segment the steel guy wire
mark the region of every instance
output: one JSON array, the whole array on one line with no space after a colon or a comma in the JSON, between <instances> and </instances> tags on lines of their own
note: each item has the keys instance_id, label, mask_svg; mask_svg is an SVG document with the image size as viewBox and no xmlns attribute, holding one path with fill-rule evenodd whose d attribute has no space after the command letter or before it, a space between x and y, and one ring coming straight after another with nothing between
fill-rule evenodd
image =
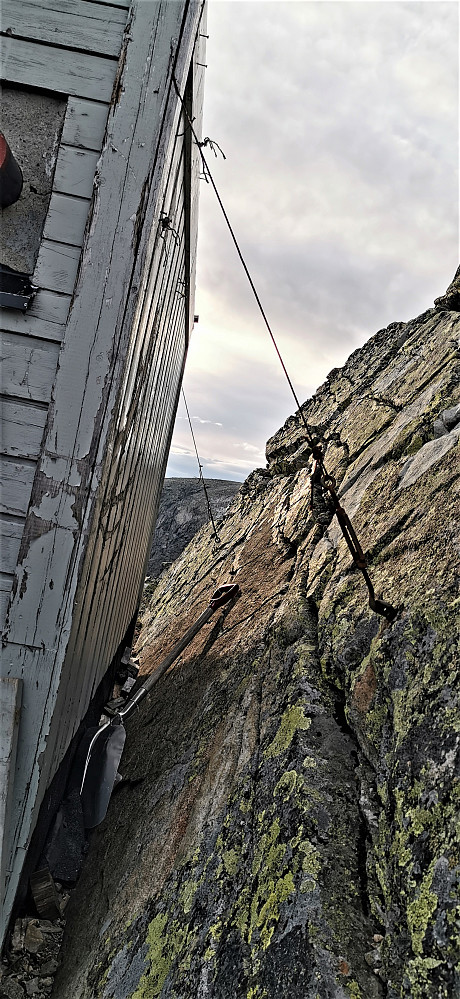
<instances>
[{"instance_id":1,"label":"steel guy wire","mask_svg":"<svg viewBox=\"0 0 460 999\"><path fill-rule=\"evenodd\" d=\"M174 85L193 137L199 149L205 177L212 186L236 250L275 350L296 404L313 460L312 476L316 475L321 487L329 493L338 522L354 563L361 571L369 593L369 605L373 611L384 617L391 623L396 617L401 608L395 608L387 602L376 598L374 588L368 573L366 559L349 516L341 504L335 488L336 484L334 477L328 473L324 463L323 448L314 436L306 418L267 317L260 298L242 252L203 151L204 142L201 142L195 130L185 102L181 94L176 80L173 75Z\"/></svg>"}]
</instances>

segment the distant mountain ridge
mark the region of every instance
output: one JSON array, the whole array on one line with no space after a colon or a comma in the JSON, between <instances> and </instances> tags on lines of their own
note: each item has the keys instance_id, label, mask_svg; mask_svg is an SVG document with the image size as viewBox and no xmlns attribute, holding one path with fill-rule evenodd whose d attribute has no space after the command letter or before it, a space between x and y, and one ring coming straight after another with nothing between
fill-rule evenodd
<instances>
[{"instance_id":1,"label":"distant mountain ridge","mask_svg":"<svg viewBox=\"0 0 460 999\"><path fill-rule=\"evenodd\" d=\"M198 477L190 478L174 478L165 478L161 497L157 522L148 568L148 575L157 578L166 567L178 557L202 525L208 521L209 517L202 483ZM217 522L225 515L234 496L243 483L228 480L206 479L206 486L209 496L213 518Z\"/></svg>"}]
</instances>

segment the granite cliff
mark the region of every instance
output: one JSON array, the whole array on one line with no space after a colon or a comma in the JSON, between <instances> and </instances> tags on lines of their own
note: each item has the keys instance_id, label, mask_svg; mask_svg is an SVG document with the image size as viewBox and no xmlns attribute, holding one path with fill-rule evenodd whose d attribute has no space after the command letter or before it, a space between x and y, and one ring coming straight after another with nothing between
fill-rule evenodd
<instances>
[{"instance_id":1,"label":"granite cliff","mask_svg":"<svg viewBox=\"0 0 460 999\"><path fill-rule=\"evenodd\" d=\"M131 722L121 768L124 779L113 796L106 819L93 834L83 872L69 905L64 949L53 995L58 999L416 999L446 999L460 995L460 830L458 596L458 450L460 415L458 355L460 323L458 284L416 320L382 329L339 370L334 370L303 410L318 436L328 441L326 461L364 547L377 591L400 609L392 625L369 611L366 589L326 501L318 497L311 513L309 475L302 424L294 415L267 444L267 467L250 474L220 526L221 544L215 543L206 525L161 579L145 615L138 645L143 672L147 674L202 611L219 581L238 581L242 596L214 617L162 680Z\"/></svg>"}]
</instances>

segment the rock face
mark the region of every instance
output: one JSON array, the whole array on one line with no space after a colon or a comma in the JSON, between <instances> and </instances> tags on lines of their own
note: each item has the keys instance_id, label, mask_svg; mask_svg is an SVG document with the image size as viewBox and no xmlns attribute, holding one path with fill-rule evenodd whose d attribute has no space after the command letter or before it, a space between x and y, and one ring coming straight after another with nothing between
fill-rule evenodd
<instances>
[{"instance_id":1,"label":"rock face","mask_svg":"<svg viewBox=\"0 0 460 999\"><path fill-rule=\"evenodd\" d=\"M59 999L424 999L460 997L459 689L457 555L459 401L458 368L459 313L439 308L381 331L331 375L303 409L310 424L327 444L326 461L366 552L376 592L402 608L391 626L368 609L366 589L326 501L317 495L312 513L302 425L294 416L267 444L268 469L254 471L239 492L221 526L221 545L214 544L209 526L204 526L158 586L138 640L143 672L148 673L202 611L219 581L238 581L242 597L215 616L154 690L129 727L120 783L103 824L94 832L83 874L70 902L62 964L53 993Z\"/></svg>"},{"instance_id":2,"label":"rock face","mask_svg":"<svg viewBox=\"0 0 460 999\"><path fill-rule=\"evenodd\" d=\"M167 478L164 483L159 509L152 549L148 566L148 574L156 579L166 566L177 558L201 526L209 520L207 505L202 484L198 478ZM213 517L216 524L222 519L241 483L227 480L206 479L206 487L209 496Z\"/></svg>"}]
</instances>

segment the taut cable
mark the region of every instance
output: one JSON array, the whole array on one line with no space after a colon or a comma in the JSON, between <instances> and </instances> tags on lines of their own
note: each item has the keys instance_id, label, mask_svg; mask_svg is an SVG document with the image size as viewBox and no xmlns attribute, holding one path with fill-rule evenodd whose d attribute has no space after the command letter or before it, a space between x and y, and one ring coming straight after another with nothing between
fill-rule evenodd
<instances>
[{"instance_id":1,"label":"taut cable","mask_svg":"<svg viewBox=\"0 0 460 999\"><path fill-rule=\"evenodd\" d=\"M273 333L253 280L248 268L203 151L203 144L211 145L209 138L203 142L198 138L184 100L181 94L175 77L173 77L175 88L193 137L199 149L206 179L211 183L235 247L262 317L276 352L297 407L300 418L305 430L308 446L315 465L320 473L319 480L323 489L329 493L338 522L354 563L361 571L369 592L369 605L372 610L385 618L391 623L396 617L399 611L386 601L377 599L372 582L367 571L366 559L350 519L341 504L335 488L336 484L333 476L329 475L325 466L322 447L316 440L306 418Z\"/></svg>"},{"instance_id":2,"label":"taut cable","mask_svg":"<svg viewBox=\"0 0 460 999\"><path fill-rule=\"evenodd\" d=\"M220 543L220 538L215 523L205 480L202 473L202 465L200 461L198 450L188 407L184 390L182 387L182 393L187 415L192 438L195 450L199 471L199 475L203 488L206 501L209 519L210 519L216 540Z\"/></svg>"}]
</instances>

